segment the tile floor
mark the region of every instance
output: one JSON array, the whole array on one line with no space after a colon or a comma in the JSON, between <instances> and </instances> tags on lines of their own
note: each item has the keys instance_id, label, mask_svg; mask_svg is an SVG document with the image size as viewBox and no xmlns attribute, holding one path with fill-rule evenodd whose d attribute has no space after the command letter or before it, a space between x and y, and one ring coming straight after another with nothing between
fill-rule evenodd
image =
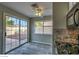
<instances>
[{"instance_id":1,"label":"tile floor","mask_svg":"<svg viewBox=\"0 0 79 59\"><path fill-rule=\"evenodd\" d=\"M52 47L53 46L44 44L36 43L27 43L22 46L14 50L7 54L27 54L25 55L32 54L30 55L35 54L52 54Z\"/></svg>"}]
</instances>

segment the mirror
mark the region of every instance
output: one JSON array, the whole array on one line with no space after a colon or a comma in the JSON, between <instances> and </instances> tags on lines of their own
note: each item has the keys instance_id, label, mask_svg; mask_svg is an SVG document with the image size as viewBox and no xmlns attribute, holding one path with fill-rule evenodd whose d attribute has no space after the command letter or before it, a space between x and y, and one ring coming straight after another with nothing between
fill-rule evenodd
<instances>
[{"instance_id":1,"label":"mirror","mask_svg":"<svg viewBox=\"0 0 79 59\"><path fill-rule=\"evenodd\" d=\"M72 17L71 15L68 19L68 27L70 25L74 25L73 15Z\"/></svg>"},{"instance_id":2,"label":"mirror","mask_svg":"<svg viewBox=\"0 0 79 59\"><path fill-rule=\"evenodd\" d=\"M73 15L75 25L78 26L79 24L79 18L78 17L79 13L79 9L76 9L74 13L74 17Z\"/></svg>"}]
</instances>

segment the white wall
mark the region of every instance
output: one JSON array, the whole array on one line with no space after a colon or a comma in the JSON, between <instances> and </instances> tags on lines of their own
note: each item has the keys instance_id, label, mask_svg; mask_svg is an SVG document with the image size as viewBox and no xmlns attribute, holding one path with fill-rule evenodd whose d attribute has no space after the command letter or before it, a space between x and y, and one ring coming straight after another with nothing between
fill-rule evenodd
<instances>
[{"instance_id":1,"label":"white wall","mask_svg":"<svg viewBox=\"0 0 79 59\"><path fill-rule=\"evenodd\" d=\"M66 28L66 15L68 11L68 8L69 6L67 2L56 2L54 3L53 4L53 21L54 25L53 23L54 29Z\"/></svg>"}]
</instances>

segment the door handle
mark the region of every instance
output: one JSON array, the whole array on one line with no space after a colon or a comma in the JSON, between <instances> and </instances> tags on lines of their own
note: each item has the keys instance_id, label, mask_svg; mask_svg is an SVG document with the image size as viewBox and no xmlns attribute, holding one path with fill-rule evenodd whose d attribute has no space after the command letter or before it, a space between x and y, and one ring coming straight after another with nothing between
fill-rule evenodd
<instances>
[{"instance_id":1,"label":"door handle","mask_svg":"<svg viewBox=\"0 0 79 59\"><path fill-rule=\"evenodd\" d=\"M6 33L5 31L5 35L6 37Z\"/></svg>"}]
</instances>

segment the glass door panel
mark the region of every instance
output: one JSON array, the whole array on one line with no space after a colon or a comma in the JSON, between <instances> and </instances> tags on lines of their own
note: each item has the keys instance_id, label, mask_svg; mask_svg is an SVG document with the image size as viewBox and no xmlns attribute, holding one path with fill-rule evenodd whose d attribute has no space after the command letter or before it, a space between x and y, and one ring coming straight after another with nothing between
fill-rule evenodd
<instances>
[{"instance_id":1,"label":"glass door panel","mask_svg":"<svg viewBox=\"0 0 79 59\"><path fill-rule=\"evenodd\" d=\"M20 29L20 38L21 42L20 43L22 44L26 42L27 42L27 21L21 20L20 21L20 26L21 24Z\"/></svg>"},{"instance_id":2,"label":"glass door panel","mask_svg":"<svg viewBox=\"0 0 79 59\"><path fill-rule=\"evenodd\" d=\"M12 42L11 38L12 40L12 29L11 25L12 27L11 21L12 23L11 17L7 16L6 17L6 45L5 43L6 47L5 45L6 49L6 52L10 50L11 50L12 43L10 42Z\"/></svg>"},{"instance_id":3,"label":"glass door panel","mask_svg":"<svg viewBox=\"0 0 79 59\"><path fill-rule=\"evenodd\" d=\"M6 17L6 45L5 43L6 47L6 52L18 46L19 46L19 19L13 17L7 16Z\"/></svg>"},{"instance_id":4,"label":"glass door panel","mask_svg":"<svg viewBox=\"0 0 79 59\"><path fill-rule=\"evenodd\" d=\"M18 46L19 46L19 19L15 18L12 18L12 20L14 23L12 27L12 48L14 48Z\"/></svg>"}]
</instances>

